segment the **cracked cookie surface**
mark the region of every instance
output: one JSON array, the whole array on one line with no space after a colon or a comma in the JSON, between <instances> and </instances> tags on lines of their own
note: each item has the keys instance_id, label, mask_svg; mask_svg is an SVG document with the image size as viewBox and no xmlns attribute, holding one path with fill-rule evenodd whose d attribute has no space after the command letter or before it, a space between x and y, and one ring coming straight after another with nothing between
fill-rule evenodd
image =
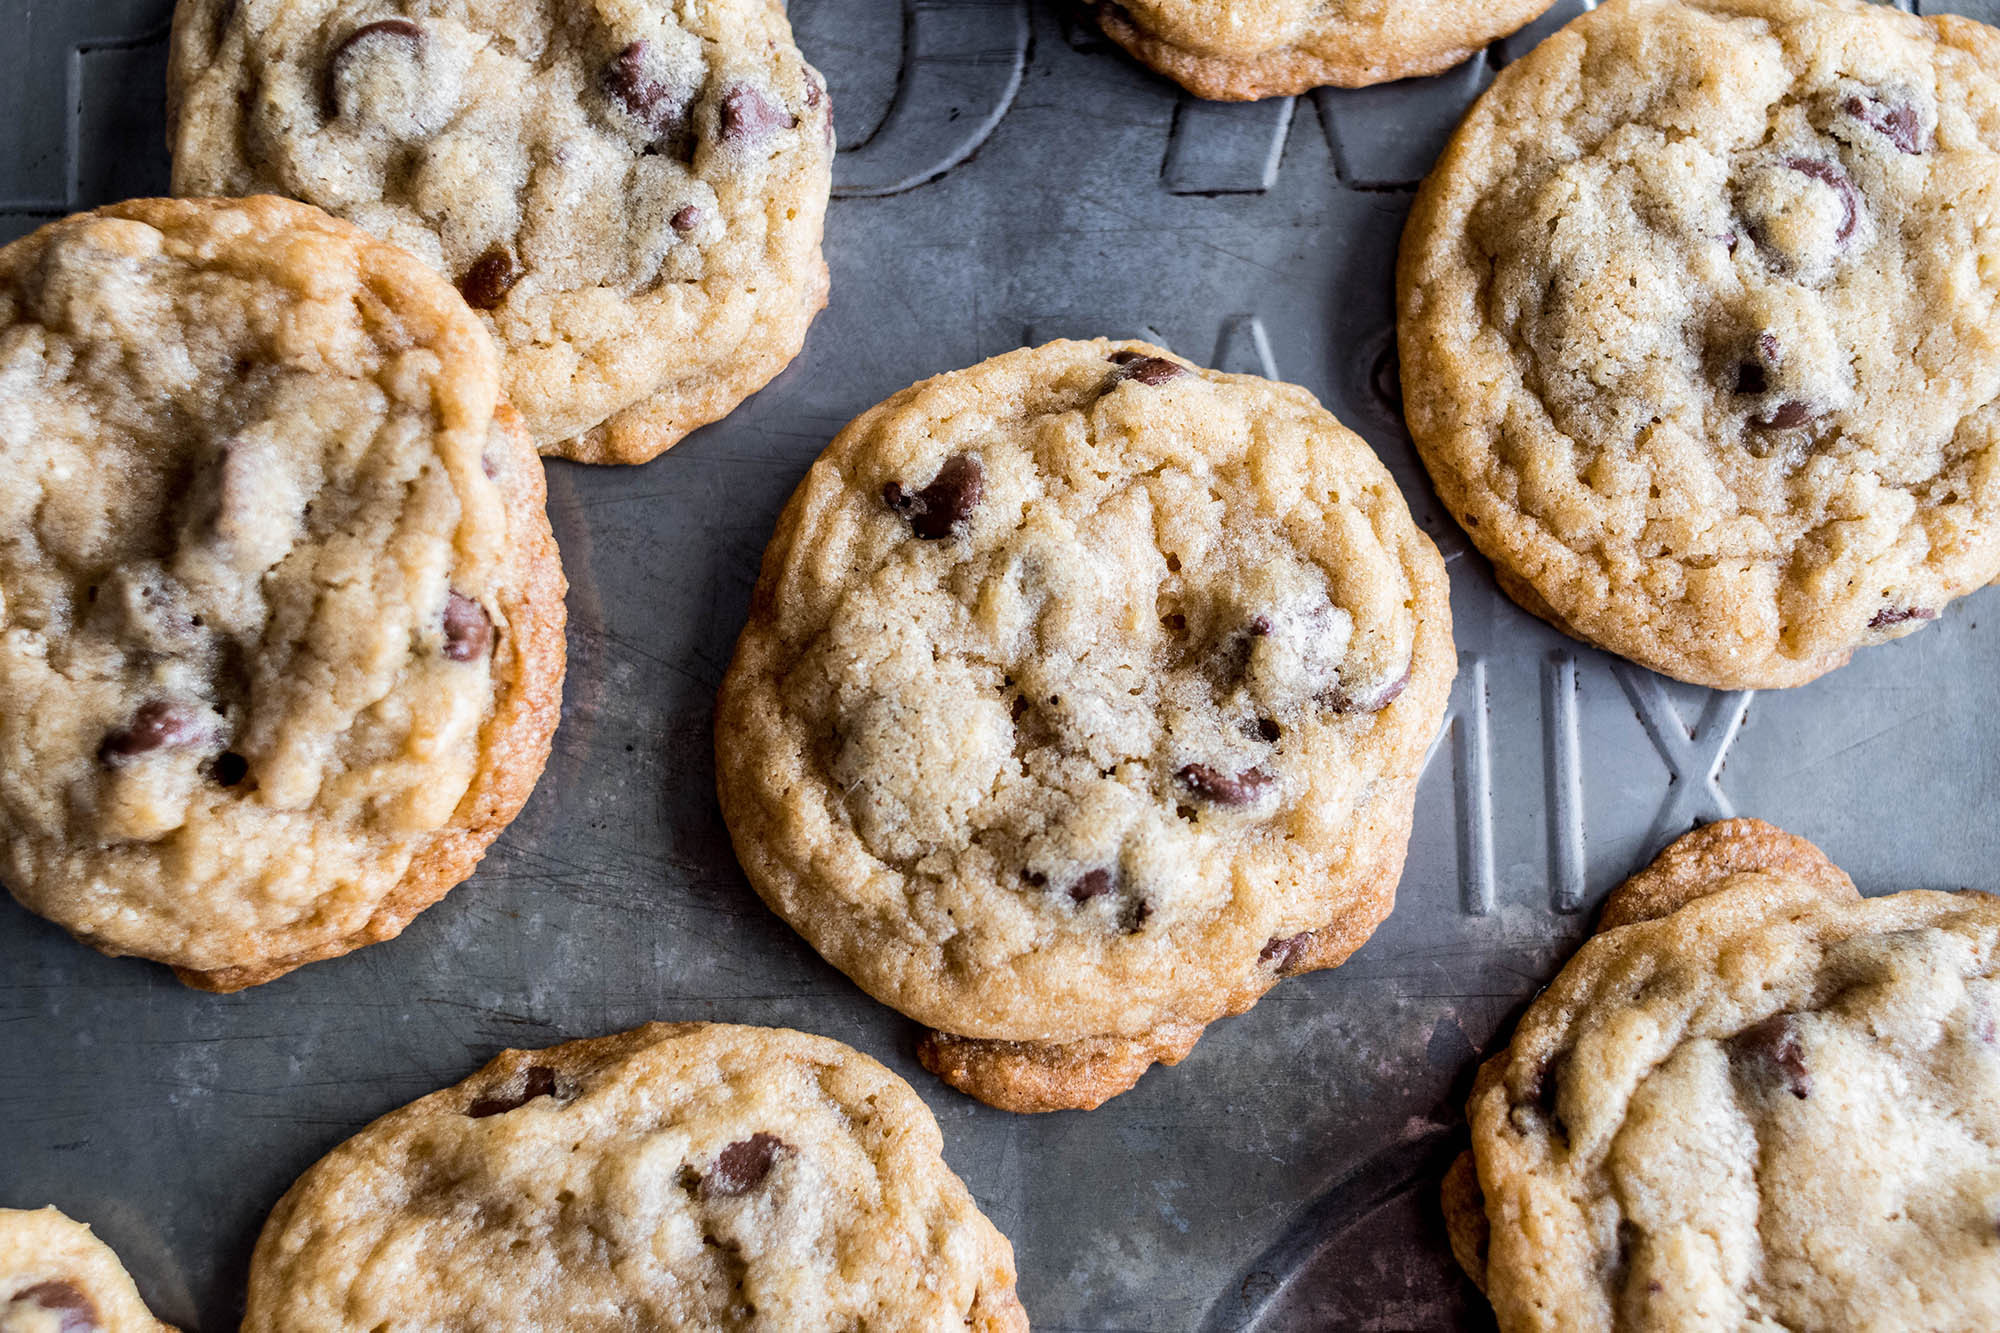
<instances>
[{"instance_id":1,"label":"cracked cookie surface","mask_svg":"<svg viewBox=\"0 0 2000 1333\"><path fill-rule=\"evenodd\" d=\"M1455 1168L1445 1200L1455 1250L1486 1289L1504 1330L1747 1328L1992 1328L2000 1318L2000 898L1981 893L1902 892L1865 900L1815 847L1753 820L1733 820L1691 832L1611 897L1606 921L1523 1017L1510 1046L1481 1069L1469 1106L1477 1186Z\"/></svg>"},{"instance_id":2,"label":"cracked cookie surface","mask_svg":"<svg viewBox=\"0 0 2000 1333\"><path fill-rule=\"evenodd\" d=\"M491 340L447 286L412 257L306 205L263 197L220 201L137 200L51 224L0 252L0 532L0 793L0 878L20 901L99 949L172 963L191 984L231 990L391 935L465 876L533 789L557 716L563 665L563 580L546 516L541 463L501 399Z\"/></svg>"},{"instance_id":3,"label":"cracked cookie surface","mask_svg":"<svg viewBox=\"0 0 2000 1333\"><path fill-rule=\"evenodd\" d=\"M244 1331L385 1333L458 1326L488 1330L600 1328L974 1330L978 1333L1023 1333L1028 1324L1015 1294L1012 1251L943 1160L938 1125L911 1088L879 1063L835 1041L777 1028L666 1023L538 1051L507 1051L467 1080L378 1119L308 1170L272 1211L253 1256Z\"/></svg>"},{"instance_id":4,"label":"cracked cookie surface","mask_svg":"<svg viewBox=\"0 0 2000 1333\"><path fill-rule=\"evenodd\" d=\"M1728 689L1798 685L1844 662L1852 649L1911 633L2000 570L2000 33L1954 16L1926 19L1847 0L1616 0L1578 19L1497 75L1422 188L1405 235L1399 272L1399 341L1408 424L1440 493L1517 601L1570 633L1679 679Z\"/></svg>"},{"instance_id":5,"label":"cracked cookie surface","mask_svg":"<svg viewBox=\"0 0 2000 1333\"><path fill-rule=\"evenodd\" d=\"M84 1226L51 1207L34 1210L0 1209L0 1333L174 1333L170 1328L154 1319L115 1253Z\"/></svg>"},{"instance_id":6,"label":"cracked cookie surface","mask_svg":"<svg viewBox=\"0 0 2000 1333\"><path fill-rule=\"evenodd\" d=\"M1208 1021L1248 1007L1282 975L1341 962L1389 911L1405 850L1418 767L1440 721L1455 668L1443 565L1376 456L1297 386L1197 369L1143 344L1096 341L1027 348L909 388L850 423L815 464L782 515L719 703L716 743L721 804L752 884L785 919L874 996L936 1029L925 1063L974 1095L1020 1110L1095 1104L1127 1086L1154 1060L1177 1061Z\"/></svg>"},{"instance_id":7,"label":"cracked cookie surface","mask_svg":"<svg viewBox=\"0 0 2000 1333\"><path fill-rule=\"evenodd\" d=\"M819 247L833 152L831 109L821 78L800 58L778 0L719 0L692 6L653 0L368 0L181 0L175 16L168 96L176 194L280 193L314 203L414 252L456 283L501 345L505 388L543 451L594 462L643 462L760 389L799 352L811 317L825 304L827 277Z\"/></svg>"},{"instance_id":8,"label":"cracked cookie surface","mask_svg":"<svg viewBox=\"0 0 2000 1333\"><path fill-rule=\"evenodd\" d=\"M1202 97L1221 100L1248 100L1301 93L1319 86L1358 87L1443 71L1475 55L1481 47L1526 25L1548 8L1552 0L1487 0L1473 5L1446 0L1121 0L1097 0L1094 9L1103 30L1137 59Z\"/></svg>"}]
</instances>

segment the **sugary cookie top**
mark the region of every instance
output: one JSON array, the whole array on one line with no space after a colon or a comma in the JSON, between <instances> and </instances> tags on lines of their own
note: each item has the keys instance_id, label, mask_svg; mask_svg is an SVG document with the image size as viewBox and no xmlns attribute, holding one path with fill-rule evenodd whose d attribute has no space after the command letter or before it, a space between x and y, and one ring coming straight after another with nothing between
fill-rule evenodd
<instances>
[{"instance_id":1,"label":"sugary cookie top","mask_svg":"<svg viewBox=\"0 0 2000 1333\"><path fill-rule=\"evenodd\" d=\"M1493 1227L1485 1284L1505 1329L1868 1328L1992 1328L2000 1323L2000 898L1915 891L1864 901L1776 873L1743 873L1668 917L1617 928L1590 940L1525 1016L1509 1051L1483 1072L1470 1109L1480 1178Z\"/></svg>"},{"instance_id":2,"label":"sugary cookie top","mask_svg":"<svg viewBox=\"0 0 2000 1333\"><path fill-rule=\"evenodd\" d=\"M151 1316L117 1256L85 1226L50 1208L31 1211L0 1209L0 1333L173 1333Z\"/></svg>"},{"instance_id":3,"label":"sugary cookie top","mask_svg":"<svg viewBox=\"0 0 2000 1333\"><path fill-rule=\"evenodd\" d=\"M831 114L820 78L799 58L778 0L181 0L171 72L175 192L193 195L273 191L312 202L418 254L450 278L487 318L505 353L508 392L544 444L578 434L654 392L694 360L726 356L753 332L757 288L816 288L818 225L831 153Z\"/></svg>"},{"instance_id":4,"label":"sugary cookie top","mask_svg":"<svg viewBox=\"0 0 2000 1333\"><path fill-rule=\"evenodd\" d=\"M752 881L813 944L882 999L949 1033L1042 1040L1144 1032L1165 1018L1208 1021L1207 1004L1269 985L1292 937L1338 918L1347 886L1338 875L1373 808L1409 780L1437 726L1453 670L1442 564L1375 455L1298 387L1195 369L1145 345L1098 342L1022 350L914 387L860 417L822 454L781 518L721 705L717 742L725 811Z\"/></svg>"},{"instance_id":5,"label":"sugary cookie top","mask_svg":"<svg viewBox=\"0 0 2000 1333\"><path fill-rule=\"evenodd\" d=\"M876 1062L836 1042L785 1030L706 1024L658 1025L542 1051L508 1051L468 1080L381 1118L315 1165L275 1208L253 1256L245 1331L388 1331L464 1327L496 1331L575 1328L973 1330L983 1333L1024 1330L1010 1248L942 1160L938 1126L911 1088Z\"/></svg>"},{"instance_id":6,"label":"sugary cookie top","mask_svg":"<svg viewBox=\"0 0 2000 1333\"><path fill-rule=\"evenodd\" d=\"M0 832L6 886L31 907L101 946L204 970L350 930L396 887L427 834L450 821L477 770L506 624L509 516L483 458L496 425L496 363L489 338L447 288L415 260L301 204L265 198L226 202L136 201L52 224L0 253L0 541Z\"/></svg>"},{"instance_id":7,"label":"sugary cookie top","mask_svg":"<svg viewBox=\"0 0 2000 1333\"><path fill-rule=\"evenodd\" d=\"M1851 648L1909 632L2000 571L2000 494L1995 445L2000 389L2000 38L1979 25L1842 0L1613 0L1505 69L1467 119L1421 195L1403 245L1400 341L1411 427L1443 497L1487 553L1578 634L1682 679L1730 687L1797 684L1841 662Z\"/></svg>"},{"instance_id":8,"label":"sugary cookie top","mask_svg":"<svg viewBox=\"0 0 2000 1333\"><path fill-rule=\"evenodd\" d=\"M1107 31L1150 63L1206 97L1249 98L1295 93L1324 84L1353 86L1435 72L1462 61L1481 46L1521 27L1547 8L1550 0L1484 0L1473 5L1452 0L1119 0L1100 0L1098 8Z\"/></svg>"}]
</instances>

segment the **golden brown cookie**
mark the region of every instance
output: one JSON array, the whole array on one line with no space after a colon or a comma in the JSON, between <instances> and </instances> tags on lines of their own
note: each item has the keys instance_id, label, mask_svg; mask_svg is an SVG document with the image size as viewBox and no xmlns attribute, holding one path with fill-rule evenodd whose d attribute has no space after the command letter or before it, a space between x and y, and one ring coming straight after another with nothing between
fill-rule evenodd
<instances>
[{"instance_id":1,"label":"golden brown cookie","mask_svg":"<svg viewBox=\"0 0 2000 1333\"><path fill-rule=\"evenodd\" d=\"M689 1023L648 1025L623 1034L533 1051L506 1051L469 1079L380 1118L312 1167L276 1205L253 1254L244 1333L406 1333L450 1327L504 1330L604 1329L847 1329L1024 1333L1028 1322L1015 1293L1012 1250L944 1162L937 1123L910 1087L877 1062L835 1041L781 1029Z\"/></svg>"},{"instance_id":2,"label":"golden brown cookie","mask_svg":"<svg viewBox=\"0 0 2000 1333\"><path fill-rule=\"evenodd\" d=\"M179 0L168 83L176 194L282 193L318 205L414 252L457 284L500 343L504 387L542 451L591 462L644 462L760 389L796 355L828 289L820 242L833 150L831 110L823 82L797 52L780 0L714 0L698 5L631 0Z\"/></svg>"},{"instance_id":3,"label":"golden brown cookie","mask_svg":"<svg viewBox=\"0 0 2000 1333\"><path fill-rule=\"evenodd\" d=\"M31 1211L0 1209L0 1333L174 1333L152 1316L117 1256L86 1227L51 1207Z\"/></svg>"},{"instance_id":4,"label":"golden brown cookie","mask_svg":"<svg viewBox=\"0 0 2000 1333\"><path fill-rule=\"evenodd\" d=\"M936 1030L920 1048L925 1064L959 1088L1009 1110L1090 1107L1129 1087L1151 1063L1179 1061L1209 1021L1247 1008L1282 976L1341 963L1389 912L1409 835L1415 783L1456 672L1443 565L1378 458L1299 387L1193 368L1148 345L1095 341L1027 348L909 388L855 420L820 457L781 517L719 705L716 744L721 805L752 885L810 942L872 994Z\"/></svg>"},{"instance_id":5,"label":"golden brown cookie","mask_svg":"<svg viewBox=\"0 0 2000 1333\"><path fill-rule=\"evenodd\" d=\"M1094 10L1102 30L1137 59L1203 98L1237 101L1296 94L1321 86L1356 87L1440 72L1473 56L1481 47L1526 25L1547 9L1552 0L1483 0L1471 4L1437 0L1126 0L1095 0Z\"/></svg>"},{"instance_id":6,"label":"golden brown cookie","mask_svg":"<svg viewBox=\"0 0 2000 1333\"><path fill-rule=\"evenodd\" d=\"M2000 900L1982 893L1905 892L1864 900L1815 847L1754 820L1734 820L1690 833L1612 896L1603 925L1524 1016L1510 1046L1481 1069L1468 1109L1474 1146L1447 1177L1444 1204L1454 1252L1490 1296L1503 1330L1722 1327L1982 1329L2000 1318Z\"/></svg>"},{"instance_id":7,"label":"golden brown cookie","mask_svg":"<svg viewBox=\"0 0 2000 1333\"><path fill-rule=\"evenodd\" d=\"M561 702L565 585L546 515L541 464L499 392L493 344L455 292L411 256L301 203L262 197L222 201L139 200L60 221L0 251L0 529L0 650L0 876L16 897L96 948L169 962L190 985L231 991L393 935L466 876L527 798L546 758Z\"/></svg>"},{"instance_id":8,"label":"golden brown cookie","mask_svg":"<svg viewBox=\"0 0 2000 1333\"><path fill-rule=\"evenodd\" d=\"M2000 573L2000 244L1983 221L2000 203L2000 33L1958 17L1921 18L1857 0L1609 0L1504 69L1463 122L1415 201L1399 263L1399 344L1408 425L1440 494L1518 603L1569 633L1678 679L1728 689L1799 685L1845 662L1853 649L1910 634Z\"/></svg>"}]
</instances>

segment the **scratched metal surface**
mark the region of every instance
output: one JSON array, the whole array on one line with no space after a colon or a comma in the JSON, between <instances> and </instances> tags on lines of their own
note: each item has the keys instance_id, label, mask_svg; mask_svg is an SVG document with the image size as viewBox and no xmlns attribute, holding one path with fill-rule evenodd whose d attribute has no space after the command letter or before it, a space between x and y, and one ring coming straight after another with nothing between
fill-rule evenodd
<instances>
[{"instance_id":1,"label":"scratched metal surface","mask_svg":"<svg viewBox=\"0 0 2000 1333\"><path fill-rule=\"evenodd\" d=\"M1050 1330L1422 1329L1481 1326L1480 1302L1449 1265L1434 1201L1473 1061L1585 932L1595 901L1666 838L1700 819L1752 812L1819 841L1868 888L1987 884L1997 856L1995 718L2000 712L2000 600L1974 595L1929 629L1802 690L1756 697L1675 687L1566 641L1508 604L1429 494L1393 407L1390 271L1410 193L1460 110L1533 33L1435 80L1244 107L1191 103L1055 10L1023 0L794 0L800 41L834 88L843 149L827 241L834 297L798 363L738 414L639 470L550 466L552 513L571 578L571 672L563 727L540 791L473 880L392 941L234 997L201 996L146 962L102 959L8 902L0 914L0 1205L58 1204L114 1243L161 1315L191 1330L233 1327L255 1231L297 1172L375 1115L466 1074L503 1045L542 1045L664 1017L792 1025L852 1042L910 1077L942 1121L949 1159L1014 1244L1035 1325ZM1431 759L1397 913L1344 969L1284 983L1247 1016L1217 1025L1185 1063L1092 1113L1016 1118L946 1092L915 1065L912 1025L865 998L760 907L734 863L711 789L711 705L774 515L814 454L849 416L909 382L1048 335L1145 332L1191 358L1301 381L1380 449L1451 563L1462 669L1446 738ZM0 240L75 207L165 188L159 103L170 0L6 0L0 83Z\"/></svg>"}]
</instances>

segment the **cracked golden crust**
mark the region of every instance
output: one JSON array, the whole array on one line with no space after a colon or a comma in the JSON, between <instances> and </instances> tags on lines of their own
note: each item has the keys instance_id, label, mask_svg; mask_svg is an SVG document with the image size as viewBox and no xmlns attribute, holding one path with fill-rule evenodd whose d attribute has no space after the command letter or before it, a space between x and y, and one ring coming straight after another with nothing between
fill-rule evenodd
<instances>
[{"instance_id":1,"label":"cracked golden crust","mask_svg":"<svg viewBox=\"0 0 2000 1333\"><path fill-rule=\"evenodd\" d=\"M489 847L527 803L546 765L560 718L566 665L566 581L546 512L546 481L541 462L516 412L503 405L496 419L495 469L500 475L510 531L518 534L519 585L503 591L501 603L510 630L499 667L493 711L481 730L482 763L450 823L432 834L412 859L399 884L378 905L365 924L343 936L279 958L221 969L174 968L177 978L199 989L228 993L270 981L300 966L397 937L415 917L472 874Z\"/></svg>"},{"instance_id":2,"label":"cracked golden crust","mask_svg":"<svg viewBox=\"0 0 2000 1333\"><path fill-rule=\"evenodd\" d=\"M703 1023L657 1024L542 1050L506 1050L466 1080L377 1119L302 1175L271 1212L252 1258L245 1332L428 1329L459 1321L496 1331L547 1327L547 1310L611 1309L645 1327L735 1327L748 1307L771 1326L1024 1333L1028 1325L1016 1292L1012 1250L942 1159L938 1125L910 1087L874 1060L837 1042L789 1030ZM730 1151L763 1134L776 1149L720 1191L708 1187Z\"/></svg>"},{"instance_id":3,"label":"cracked golden crust","mask_svg":"<svg viewBox=\"0 0 2000 1333\"><path fill-rule=\"evenodd\" d=\"M69 1218L51 1206L37 1210L0 1209L0 1329L30 1333L60 1333L74 1326L68 1315L85 1312L63 1303L82 1299L92 1320L81 1326L102 1333L175 1333L153 1317L115 1253L92 1234L90 1228ZM48 1299L20 1298L21 1294L39 1289Z\"/></svg>"},{"instance_id":4,"label":"cracked golden crust","mask_svg":"<svg viewBox=\"0 0 2000 1333\"><path fill-rule=\"evenodd\" d=\"M1528 24L1548 8L1552 0L1501 0L1476 6L1421 0L1397 4L1354 3L1350 0L1232 0L1231 4L1204 0L1098 0L1093 9L1103 31L1139 61L1207 100L1243 101L1298 94L1320 86L1358 87L1441 72L1476 54L1483 46Z\"/></svg>"},{"instance_id":5,"label":"cracked golden crust","mask_svg":"<svg viewBox=\"0 0 2000 1333\"><path fill-rule=\"evenodd\" d=\"M658 2L539 0L395 7L422 23L440 69L425 74L455 92L427 118L360 128L326 114L328 52L354 23L334 0L182 0L176 9L169 72L169 133L176 194L283 193L324 207L412 250L456 283L497 246L509 253L517 275L481 315L502 349L504 386L543 452L592 463L643 463L761 389L800 352L810 322L825 305L828 278L820 247L835 142L825 84L798 53L779 0L724 0L689 10ZM646 143L602 94L603 66L633 35L690 66L652 71L653 93L686 78L694 144L673 152ZM730 88L749 86L796 122L750 147L719 130ZM687 205L698 223L667 225Z\"/></svg>"},{"instance_id":6,"label":"cracked golden crust","mask_svg":"<svg viewBox=\"0 0 2000 1333\"><path fill-rule=\"evenodd\" d=\"M1502 72L1463 122L1415 203L1399 260L1399 342L1410 428L1440 495L1521 605L1568 632L1679 679L1726 689L1798 685L1844 663L1853 648L1909 634L2000 570L2000 323L1992 317L1993 243L1980 224L2000 154L2000 46L1991 30L1956 18L1927 20L1848 0L1617 0L1583 16Z\"/></svg>"},{"instance_id":7,"label":"cracked golden crust","mask_svg":"<svg viewBox=\"0 0 2000 1333\"><path fill-rule=\"evenodd\" d=\"M1358 945L1389 910L1408 835L1418 765L1439 724L1455 667L1442 565L1375 456L1297 387L1180 366L1156 387L1126 382L1120 368L1160 349L1098 341L1024 350L915 386L856 419L817 462L781 517L718 708L716 746L721 803L746 874L767 902L870 993L937 1030L929 1059L973 1095L1022 1108L1101 1102L1216 1018L1248 1006L1293 965L1326 966ZM1376 713L1287 704L1264 735L1216 732L1219 750L1270 765L1275 812L1240 815L1172 797L1181 748L1223 724L1200 684L1211 638L1286 602L1265 584L1334 587L1322 618L1353 624L1355 683L1410 670L1408 687ZM882 490L940 472L941 458L964 450L984 458L986 498L967 538L918 542Z\"/></svg>"},{"instance_id":8,"label":"cracked golden crust","mask_svg":"<svg viewBox=\"0 0 2000 1333\"><path fill-rule=\"evenodd\" d=\"M44 497L5 566L0 612L19 627L0 659L18 698L41 701L0 719L9 768L0 815L13 894L101 951L165 961L191 986L232 991L392 935L466 876L534 787L560 710L565 586L546 515L542 468L514 412L496 398L492 345L454 292L409 256L303 204L256 196L246 200L129 202L55 224L0 253L15 374L0 408L41 421L34 435L0 432L0 457ZM213 706L248 779L209 777L205 752L108 768L96 739L136 705L162 695ZM449 586L489 622L479 650L445 663L435 619ZM100 616L98 592L129 578L149 599L162 592L179 610L159 622ZM82 469L37 468L34 458L64 451L91 461ZM160 467L180 485L148 481Z\"/></svg>"},{"instance_id":9,"label":"cracked golden crust","mask_svg":"<svg viewBox=\"0 0 2000 1333\"><path fill-rule=\"evenodd\" d=\"M1057 1043L973 1039L931 1030L920 1040L918 1055L925 1068L956 1089L1000 1109L1025 1113L1092 1109L1135 1085L1154 1063L1173 1067L1186 1057L1205 1029L1201 1024L1168 1023L1138 1038L1098 1036ZM1347 909L1334 922L1294 938L1282 970L1254 977L1229 998L1223 1017L1244 1013L1279 979L1340 966L1360 947L1392 910L1409 840L1414 810L1414 790L1405 801L1385 804L1389 820L1401 813L1401 826L1365 830L1359 845L1366 851L1353 866Z\"/></svg>"},{"instance_id":10,"label":"cracked golden crust","mask_svg":"<svg viewBox=\"0 0 2000 1333\"><path fill-rule=\"evenodd\" d=\"M1990 1047L2000 980L2000 902L1984 894L1911 891L1866 901L1813 845L1755 820L1730 820L1691 832L1613 894L1599 929L1524 1016L1511 1044L1481 1067L1468 1108L1474 1146L1446 1175L1442 1204L1455 1257L1490 1296L1503 1330L1684 1327L1695 1313L1732 1325L1752 1314L1788 1326L1866 1326L1889 1311L1937 1327L1984 1327L2000 1300L1988 1259L1994 1219L1978 1209L1978 1182L2000 1172L1988 1135L1999 1062ZM1870 1078L1882 1061L1905 1067L1924 1084ZM1764 1166L1732 1171L1728 1164L1762 1145ZM1970 1218L1951 1204L1971 1182ZM1831 1208L1820 1186L1839 1182Z\"/></svg>"}]
</instances>

